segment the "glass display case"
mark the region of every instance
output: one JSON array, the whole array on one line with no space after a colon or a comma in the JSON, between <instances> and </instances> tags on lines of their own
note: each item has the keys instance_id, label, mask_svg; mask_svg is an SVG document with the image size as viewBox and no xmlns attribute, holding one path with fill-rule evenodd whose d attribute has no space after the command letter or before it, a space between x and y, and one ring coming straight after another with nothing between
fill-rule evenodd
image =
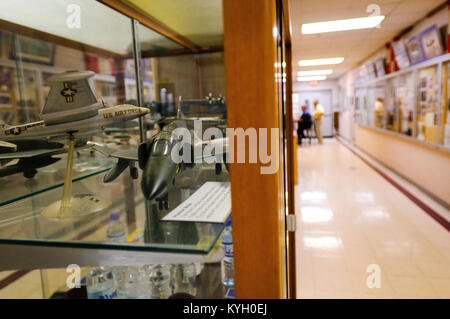
<instances>
[{"instance_id":1,"label":"glass display case","mask_svg":"<svg viewBox=\"0 0 450 319\"><path fill-rule=\"evenodd\" d=\"M209 117L203 122L203 130L209 127L226 129L225 78L223 52L223 37L221 27L206 34L202 32L204 20L195 23L194 34L199 46L185 46L193 40L180 35L189 23L185 18L178 32L156 31L98 1L68 1L46 0L41 2L7 1L7 8L0 13L0 53L0 122L3 131L13 126L42 120L40 116L52 88L54 75L73 70L93 72L87 81L102 109L119 104L136 105L150 109L150 115L114 125L105 126L89 135L89 142L118 151L126 150L137 155L137 145L173 132L165 130L179 118L180 109L188 124L196 118ZM105 183L106 175L120 165L120 160L93 149L89 143L77 148L72 159L69 142L59 154L52 155L52 162L37 168L32 177L23 172L0 174L0 238L1 270L40 268L43 296L50 297L55 291L68 290L64 281L49 283L53 271L71 264L78 264L82 267L102 266L159 267L158 272L169 272L172 292L181 292L204 297L223 297L220 267L223 251L219 248L220 238L229 216L221 222L187 221L165 221L164 218L188 199L207 182L227 183L229 179L227 168L202 162L187 168L175 164L174 177L164 181L167 192L164 198L146 199L142 190L143 180L148 172L131 164L113 182ZM104 203L106 208L92 214L81 215L76 218L48 218L42 214L45 209L63 197L66 191L84 199ZM119 219L126 227L127 239L121 242L107 241L107 230L112 213L118 213ZM221 17L221 1L216 1L213 18ZM0 169L16 163L2 159ZM1 144L1 153L9 152L10 144ZM209 27L222 21L211 19ZM29 146L33 152L37 147L32 141ZM46 253L47 259L36 257ZM73 166L69 177L69 163ZM80 93L76 89L69 94ZM89 268L83 268L83 276ZM37 16L37 11L46 13ZM156 171L153 176L165 171ZM187 288L180 288L183 282Z\"/></svg>"},{"instance_id":2,"label":"glass display case","mask_svg":"<svg viewBox=\"0 0 450 319\"><path fill-rule=\"evenodd\" d=\"M417 139L433 143L437 143L437 118L439 111L439 105L440 101L438 75L437 71L438 67L436 66L431 66L418 70L417 97L418 98L417 105Z\"/></svg>"},{"instance_id":3,"label":"glass display case","mask_svg":"<svg viewBox=\"0 0 450 319\"><path fill-rule=\"evenodd\" d=\"M387 130L412 137L420 141L437 145L448 147L446 136L448 132L448 103L440 103L447 100L448 81L443 80L448 76L447 69L450 55L446 54L414 65L400 71L382 76L359 84L355 89L355 94L357 105L355 116L358 124Z\"/></svg>"}]
</instances>

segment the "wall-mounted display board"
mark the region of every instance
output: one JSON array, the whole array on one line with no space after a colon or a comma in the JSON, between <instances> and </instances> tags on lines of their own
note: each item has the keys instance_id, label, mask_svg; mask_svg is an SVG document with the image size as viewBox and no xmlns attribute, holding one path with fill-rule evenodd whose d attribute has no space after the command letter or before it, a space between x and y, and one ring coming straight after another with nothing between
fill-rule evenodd
<instances>
[{"instance_id":1,"label":"wall-mounted display board","mask_svg":"<svg viewBox=\"0 0 450 319\"><path fill-rule=\"evenodd\" d=\"M406 45L409 57L410 57L411 63L411 64L415 64L421 62L426 59L423 51L422 46L421 40L419 35L414 35L406 41Z\"/></svg>"},{"instance_id":2,"label":"wall-mounted display board","mask_svg":"<svg viewBox=\"0 0 450 319\"><path fill-rule=\"evenodd\" d=\"M393 42L392 45L395 55L395 59L400 70L404 69L410 66L410 62L403 39L400 39L400 40Z\"/></svg>"},{"instance_id":3,"label":"wall-mounted display board","mask_svg":"<svg viewBox=\"0 0 450 319\"><path fill-rule=\"evenodd\" d=\"M360 115L356 118L358 124L382 128L414 137L424 142L449 146L448 137L450 124L448 119L449 107L448 97L449 83L447 75L450 58L450 54L444 54L415 64L397 72L391 73L360 85L355 86L360 96L362 91L368 96L367 107L368 116Z\"/></svg>"},{"instance_id":4,"label":"wall-mounted display board","mask_svg":"<svg viewBox=\"0 0 450 319\"><path fill-rule=\"evenodd\" d=\"M423 50L425 58L428 59L438 56L443 54L443 48L439 31L435 24L420 33L420 37Z\"/></svg>"}]
</instances>

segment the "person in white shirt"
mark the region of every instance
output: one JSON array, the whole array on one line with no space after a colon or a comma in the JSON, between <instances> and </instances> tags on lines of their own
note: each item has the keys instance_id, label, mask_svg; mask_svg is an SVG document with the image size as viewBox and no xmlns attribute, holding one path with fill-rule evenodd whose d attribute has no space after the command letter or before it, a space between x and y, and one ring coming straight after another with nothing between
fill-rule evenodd
<instances>
[{"instance_id":1,"label":"person in white shirt","mask_svg":"<svg viewBox=\"0 0 450 319\"><path fill-rule=\"evenodd\" d=\"M314 114L313 118L314 122L314 128L316 136L318 140L319 144L322 144L322 135L321 130L322 120L324 113L324 109L318 102L318 100L314 100L313 105L314 103Z\"/></svg>"}]
</instances>

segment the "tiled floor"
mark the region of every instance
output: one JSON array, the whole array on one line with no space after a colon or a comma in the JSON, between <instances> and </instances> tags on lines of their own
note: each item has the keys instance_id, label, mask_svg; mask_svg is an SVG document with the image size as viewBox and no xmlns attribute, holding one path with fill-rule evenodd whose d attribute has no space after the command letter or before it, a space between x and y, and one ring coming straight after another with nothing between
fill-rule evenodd
<instances>
[{"instance_id":1,"label":"tiled floor","mask_svg":"<svg viewBox=\"0 0 450 319\"><path fill-rule=\"evenodd\" d=\"M323 145L314 144L301 146L298 151L298 159L299 183L296 187L297 239L297 290L300 298L450 298L450 233L370 167L335 139L326 139ZM381 287L368 288L367 282L372 273L365 270L372 264L379 266ZM449 211L445 209L438 212L450 217Z\"/></svg>"}]
</instances>

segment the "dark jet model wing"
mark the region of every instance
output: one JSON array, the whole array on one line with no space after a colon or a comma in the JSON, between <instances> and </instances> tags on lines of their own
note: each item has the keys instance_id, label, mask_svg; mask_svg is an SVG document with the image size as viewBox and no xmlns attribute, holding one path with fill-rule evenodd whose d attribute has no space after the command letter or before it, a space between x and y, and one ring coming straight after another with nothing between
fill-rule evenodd
<instances>
[{"instance_id":1,"label":"dark jet model wing","mask_svg":"<svg viewBox=\"0 0 450 319\"><path fill-rule=\"evenodd\" d=\"M0 149L4 148L5 149L9 150L10 151L16 151L17 149L17 145L15 145L15 144L4 141L0 141Z\"/></svg>"},{"instance_id":2,"label":"dark jet model wing","mask_svg":"<svg viewBox=\"0 0 450 319\"><path fill-rule=\"evenodd\" d=\"M44 155L37 158L32 157L26 158L21 158L17 164L4 166L5 167L0 167L0 177L8 176L22 172L26 178L33 178L37 172L37 168L45 167L56 162L60 160L60 158L55 158L50 155L48 156Z\"/></svg>"},{"instance_id":3,"label":"dark jet model wing","mask_svg":"<svg viewBox=\"0 0 450 319\"><path fill-rule=\"evenodd\" d=\"M212 151L210 155L206 155L203 150L201 155L197 157L194 158L197 160L205 160L216 157L216 156L226 154L228 151L228 139L226 136L225 138L221 138L209 140L203 140L197 143L196 146L200 146L200 144L203 149L207 146L208 146L212 147Z\"/></svg>"},{"instance_id":4,"label":"dark jet model wing","mask_svg":"<svg viewBox=\"0 0 450 319\"><path fill-rule=\"evenodd\" d=\"M66 152L63 144L48 142L41 140L27 140L25 141L16 141L12 143L1 141L0 146L0 162L6 164L15 159L20 159L15 165L7 165L0 168L0 177L7 176L22 172L26 178L33 178L37 172L37 168L45 167L61 159L57 158L53 158L52 155L60 154ZM45 147L40 149L31 149L34 147Z\"/></svg>"},{"instance_id":5,"label":"dark jet model wing","mask_svg":"<svg viewBox=\"0 0 450 319\"><path fill-rule=\"evenodd\" d=\"M91 146L95 150L108 157L118 158L117 164L110 170L105 174L104 178L104 182L108 183L114 180L128 167L130 167L130 174L133 179L137 179L137 169L135 166L135 162L138 161L138 155L137 148L132 148L124 150L117 150L103 145L99 143L92 142L88 142L88 145Z\"/></svg>"},{"instance_id":6,"label":"dark jet model wing","mask_svg":"<svg viewBox=\"0 0 450 319\"><path fill-rule=\"evenodd\" d=\"M37 172L37 168L45 167L61 159L52 157L54 155L62 154L67 152L67 150L62 143L54 142L50 142L45 139L23 139L9 142L0 141L0 163L5 164L15 159L20 159L15 165L8 165L0 167L0 177L6 176L18 173L23 172L25 177L30 178L34 177ZM87 146L83 145L76 148L78 150L86 148Z\"/></svg>"},{"instance_id":7,"label":"dark jet model wing","mask_svg":"<svg viewBox=\"0 0 450 319\"><path fill-rule=\"evenodd\" d=\"M225 138L221 138L209 140L203 140L195 145L201 145L202 149L202 154L194 159L197 160L204 161L208 163L215 163L215 171L218 176L222 171L222 162L228 171L228 162L227 158L228 152L228 137L223 137ZM205 154L204 149L207 146L212 147L211 154Z\"/></svg>"},{"instance_id":8,"label":"dark jet model wing","mask_svg":"<svg viewBox=\"0 0 450 319\"><path fill-rule=\"evenodd\" d=\"M46 155L53 155L60 154L66 152L66 151L63 146L62 148L58 149L43 149L26 151L18 152L14 152L4 153L0 154L0 160L8 160L26 158L38 157Z\"/></svg>"}]
</instances>

